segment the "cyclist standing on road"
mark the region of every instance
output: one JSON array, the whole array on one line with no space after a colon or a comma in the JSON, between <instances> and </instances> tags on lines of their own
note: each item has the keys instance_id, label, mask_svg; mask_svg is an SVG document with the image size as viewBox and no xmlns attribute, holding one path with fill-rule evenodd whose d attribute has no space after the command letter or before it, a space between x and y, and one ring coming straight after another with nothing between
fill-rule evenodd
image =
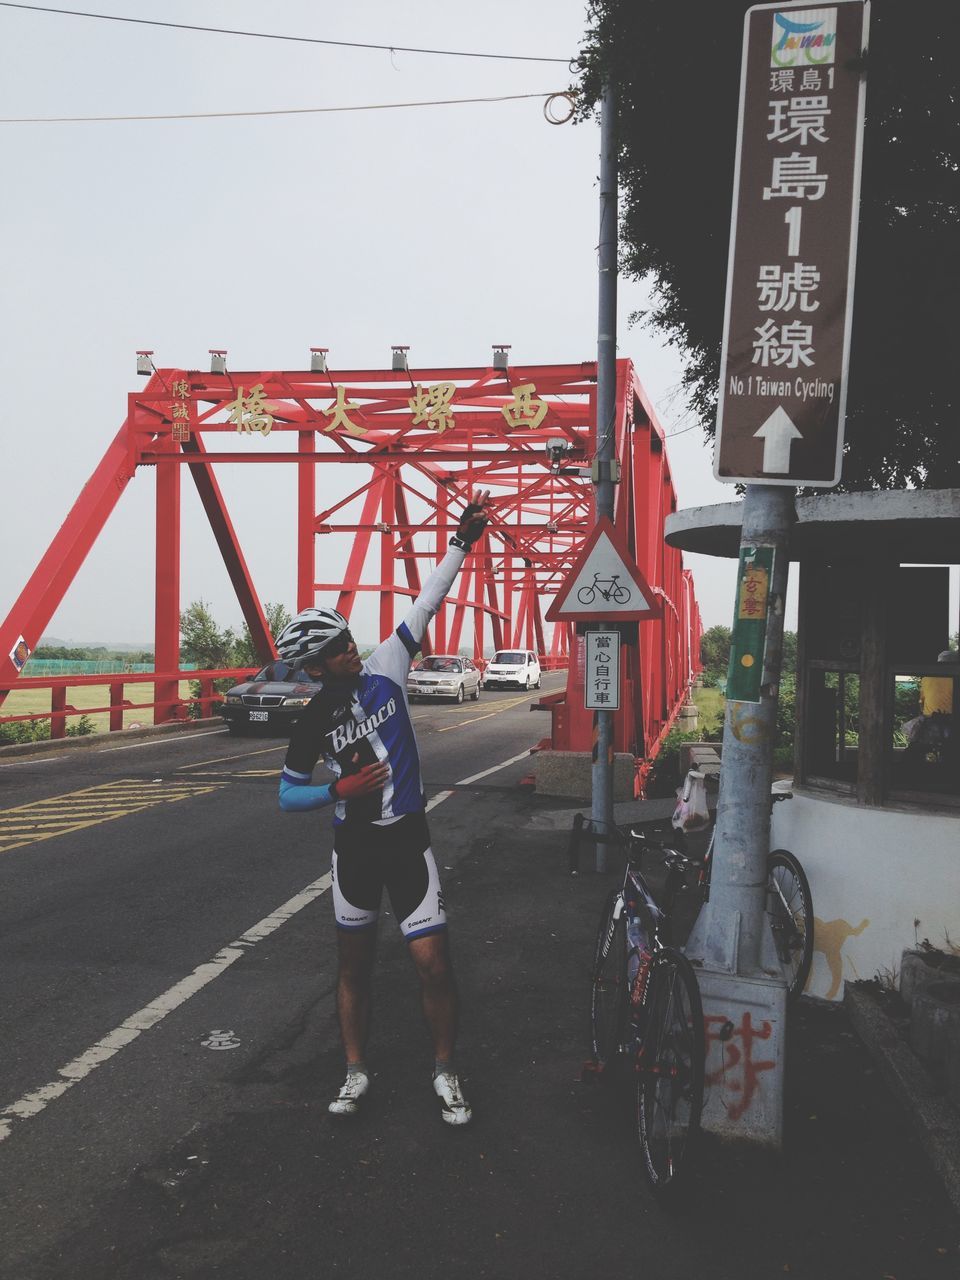
<instances>
[{"instance_id":1,"label":"cyclist standing on road","mask_svg":"<svg viewBox=\"0 0 960 1280\"><path fill-rule=\"evenodd\" d=\"M371 1002L371 985L380 901L385 886L420 979L424 1014L435 1044L434 1085L446 1123L463 1126L472 1118L452 1062L460 1007L450 957L443 894L430 844L418 751L406 697L406 677L430 621L449 592L467 554L487 523L484 509L489 493L478 489L464 512L449 548L401 625L362 662L345 617L331 608L304 609L276 638L278 654L323 682L293 729L280 783L280 808L298 813L335 804L332 873L338 944L337 1010L347 1065L346 1081L328 1108L333 1115L355 1115L371 1086L365 1059ZM333 784L311 785L312 770L321 756L337 776Z\"/></svg>"}]
</instances>

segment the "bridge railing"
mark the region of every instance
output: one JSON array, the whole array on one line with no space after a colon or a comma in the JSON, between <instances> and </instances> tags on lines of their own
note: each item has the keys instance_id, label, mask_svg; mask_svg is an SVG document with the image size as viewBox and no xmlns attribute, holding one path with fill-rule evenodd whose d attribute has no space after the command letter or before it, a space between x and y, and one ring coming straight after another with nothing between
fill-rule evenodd
<instances>
[{"instance_id":1,"label":"bridge railing","mask_svg":"<svg viewBox=\"0 0 960 1280\"><path fill-rule=\"evenodd\" d=\"M46 690L50 696L50 709L8 715L0 714L0 727L10 724L50 722L50 739L61 739L67 736L68 724L85 716L109 714L109 732L121 731L124 726L124 714L128 712L151 712L154 724L208 717L214 704L222 702L222 695L216 692L213 682L228 678L238 682L255 674L257 667L204 670L185 667L172 672L120 672L20 678L13 682L0 685L0 695L31 690ZM77 707L68 701L67 691L79 687L98 687L108 689L108 700L102 705ZM125 696L128 685L140 686L152 685L154 697L148 700L134 701ZM543 671L564 669L568 659L539 655ZM180 695L180 685L185 682L199 685L199 692L185 696Z\"/></svg>"},{"instance_id":2,"label":"bridge railing","mask_svg":"<svg viewBox=\"0 0 960 1280\"><path fill-rule=\"evenodd\" d=\"M223 696L215 691L214 682L228 677L238 682L256 673L257 667L205 670L183 669L167 672L133 673L129 672L94 675L75 675L55 677L28 677L0 686L1 694L33 690L49 690L50 711L34 711L18 714L0 715L0 727L9 724L50 722L50 739L60 739L66 737L68 722L83 716L108 713L110 732L122 730L124 714L130 711L148 711L153 713L153 724L191 719L191 709L196 708L198 718L209 717L213 704L221 702ZM67 690L79 687L100 687L110 690L105 705L76 707L67 700ZM153 686L153 698L143 701L132 701L126 697L126 687L131 686ZM199 691L182 697L179 686L184 682L199 683Z\"/></svg>"}]
</instances>

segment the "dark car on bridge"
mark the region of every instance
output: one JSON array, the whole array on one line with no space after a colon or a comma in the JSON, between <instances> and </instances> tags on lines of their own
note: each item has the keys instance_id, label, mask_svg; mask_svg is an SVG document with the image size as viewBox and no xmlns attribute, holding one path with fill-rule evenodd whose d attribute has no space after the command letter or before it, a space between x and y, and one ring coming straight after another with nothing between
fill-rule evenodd
<instances>
[{"instance_id":1,"label":"dark car on bridge","mask_svg":"<svg viewBox=\"0 0 960 1280\"><path fill-rule=\"evenodd\" d=\"M320 687L303 671L278 660L268 664L248 680L230 688L224 696L220 712L231 734L240 734L263 730L279 736L286 736L302 711Z\"/></svg>"}]
</instances>

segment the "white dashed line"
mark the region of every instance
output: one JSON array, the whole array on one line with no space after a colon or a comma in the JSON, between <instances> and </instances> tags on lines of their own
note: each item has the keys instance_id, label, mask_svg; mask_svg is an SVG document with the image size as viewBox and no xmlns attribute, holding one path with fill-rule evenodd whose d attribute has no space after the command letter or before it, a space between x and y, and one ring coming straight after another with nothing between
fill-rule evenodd
<instances>
[{"instance_id":1,"label":"white dashed line","mask_svg":"<svg viewBox=\"0 0 960 1280\"><path fill-rule=\"evenodd\" d=\"M328 890L332 884L329 872L312 883L279 907L155 999L125 1020L82 1054L59 1069L54 1079L0 1110L0 1142L8 1137L18 1122L39 1114L51 1103L86 1078L98 1067L182 1005L225 971L248 951ZM475 782L527 757L530 751L526 751L453 785L460 786ZM425 807L429 812L456 793L452 790L445 790L432 797Z\"/></svg>"},{"instance_id":2,"label":"white dashed line","mask_svg":"<svg viewBox=\"0 0 960 1280\"><path fill-rule=\"evenodd\" d=\"M124 1021L82 1054L59 1069L56 1078L0 1111L0 1141L8 1137L17 1122L39 1114L52 1102L88 1076L94 1070L141 1034L161 1021L226 970L247 951L328 890L332 884L329 872L308 886L184 978Z\"/></svg>"},{"instance_id":3,"label":"white dashed line","mask_svg":"<svg viewBox=\"0 0 960 1280\"><path fill-rule=\"evenodd\" d=\"M454 785L467 785L486 777L506 767L529 757L531 751L527 750L495 766L462 780Z\"/></svg>"}]
</instances>

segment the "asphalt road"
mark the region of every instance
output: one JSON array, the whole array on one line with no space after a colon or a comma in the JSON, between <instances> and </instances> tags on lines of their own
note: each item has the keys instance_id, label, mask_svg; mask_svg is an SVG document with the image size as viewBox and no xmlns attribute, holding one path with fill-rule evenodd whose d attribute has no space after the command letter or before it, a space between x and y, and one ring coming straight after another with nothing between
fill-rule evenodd
<instances>
[{"instance_id":1,"label":"asphalt road","mask_svg":"<svg viewBox=\"0 0 960 1280\"><path fill-rule=\"evenodd\" d=\"M231 1077L289 1036L320 993L331 1024L336 955L326 882L331 844L330 814L291 815L280 812L275 795L285 744L273 738L233 737L222 731L103 745L93 749L0 763L0 961L4 990L0 1020L0 1116L4 1258L21 1277L25 1259L76 1227L102 1198L198 1124L208 1124L236 1106L235 1088L222 1082L228 1062ZM421 704L413 708L438 858L447 880L473 839L531 768L527 752L548 730L546 715L529 711L538 694L501 690L462 706ZM547 675L543 691L560 684L563 676Z\"/></svg>"},{"instance_id":2,"label":"asphalt road","mask_svg":"<svg viewBox=\"0 0 960 1280\"><path fill-rule=\"evenodd\" d=\"M326 882L330 845L329 814L282 815L275 800L283 744L220 734L116 744L0 765L0 1121L0 1274L4 1280L316 1280L317 1276L575 1280L599 1274L640 1274L660 1280L939 1280L957 1275L958 1221L839 1008L803 1007L788 1032L785 1154L778 1162L707 1142L685 1212L666 1216L642 1186L629 1097L580 1083L587 1038L588 969L600 905L614 876L568 875L565 835L572 809L518 785L530 768L526 753L546 732L546 714L528 711L535 697L499 691L473 707L415 707L435 849L444 879L464 1015L459 1058L476 1118L464 1131L442 1125L430 1086L431 1056L407 951L387 916L381 933L370 1063L375 1079L369 1105L357 1122L338 1123L325 1112L343 1071L333 1004L335 933Z\"/></svg>"}]
</instances>

